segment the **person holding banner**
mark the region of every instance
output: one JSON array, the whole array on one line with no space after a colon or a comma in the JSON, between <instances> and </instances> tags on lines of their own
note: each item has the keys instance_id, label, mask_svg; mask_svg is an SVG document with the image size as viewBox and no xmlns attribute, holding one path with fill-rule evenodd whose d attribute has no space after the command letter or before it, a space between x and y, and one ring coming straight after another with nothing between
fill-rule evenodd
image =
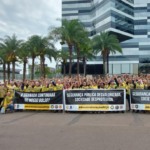
<instances>
[{"instance_id":1,"label":"person holding banner","mask_svg":"<svg viewBox=\"0 0 150 150\"><path fill-rule=\"evenodd\" d=\"M7 92L7 93L4 99L1 104L2 108L4 108L5 112L8 108L10 111L11 112L13 112L14 108L13 102L13 98L10 92ZM5 113L4 111L3 113Z\"/></svg>"},{"instance_id":2,"label":"person holding banner","mask_svg":"<svg viewBox=\"0 0 150 150\"><path fill-rule=\"evenodd\" d=\"M135 89L136 87L135 81L131 79L127 79L129 80L126 82L126 98L128 101L129 110L128 110L129 112L131 108L130 105L130 94L132 93L130 93L132 89Z\"/></svg>"},{"instance_id":3,"label":"person holding banner","mask_svg":"<svg viewBox=\"0 0 150 150\"><path fill-rule=\"evenodd\" d=\"M2 107L2 103L7 92L7 89L5 85L3 84L1 84L0 87L0 111Z\"/></svg>"}]
</instances>

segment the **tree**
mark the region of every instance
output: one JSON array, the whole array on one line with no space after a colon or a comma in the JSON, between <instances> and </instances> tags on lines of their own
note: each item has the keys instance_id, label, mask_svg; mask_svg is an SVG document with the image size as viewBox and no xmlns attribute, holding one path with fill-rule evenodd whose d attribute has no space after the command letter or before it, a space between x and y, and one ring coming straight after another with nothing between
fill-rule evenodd
<instances>
[{"instance_id":1,"label":"tree","mask_svg":"<svg viewBox=\"0 0 150 150\"><path fill-rule=\"evenodd\" d=\"M82 58L84 71L84 76L86 76L86 64L87 60L91 60L95 58L95 53L92 47L92 41L89 39L84 43L83 48L80 54L81 58Z\"/></svg>"},{"instance_id":2,"label":"tree","mask_svg":"<svg viewBox=\"0 0 150 150\"><path fill-rule=\"evenodd\" d=\"M35 63L35 59L38 55L39 43L39 38L41 38L37 35L34 35L30 37L27 42L28 42L29 48L29 56L30 56L32 60L31 71L31 80L35 79L34 78L34 73Z\"/></svg>"},{"instance_id":3,"label":"tree","mask_svg":"<svg viewBox=\"0 0 150 150\"><path fill-rule=\"evenodd\" d=\"M26 77L26 66L28 61L29 53L29 44L27 42L23 42L25 43L22 43L20 49L17 54L21 61L22 63L23 61L23 81L25 81Z\"/></svg>"},{"instance_id":4,"label":"tree","mask_svg":"<svg viewBox=\"0 0 150 150\"><path fill-rule=\"evenodd\" d=\"M16 56L18 49L19 49L22 42L22 40L17 40L17 38L15 34L13 34L12 37L8 36L4 37L6 38L2 40L1 47L3 48L4 52L6 55L6 60L8 68L8 81L10 81L10 65L12 62L12 80L16 79L15 78L15 63L17 60L17 54Z\"/></svg>"},{"instance_id":5,"label":"tree","mask_svg":"<svg viewBox=\"0 0 150 150\"><path fill-rule=\"evenodd\" d=\"M73 50L76 39L77 38L79 38L79 34L77 33L80 33L83 28L82 24L76 19L72 20L68 20L64 19L62 21L62 26L58 28L55 28L51 33L50 31L50 36L54 36L53 35L57 38L55 39L60 39L61 41L62 46L63 44L67 44L69 52L69 76L71 76L72 66L72 62Z\"/></svg>"},{"instance_id":6,"label":"tree","mask_svg":"<svg viewBox=\"0 0 150 150\"><path fill-rule=\"evenodd\" d=\"M3 49L3 44L2 46L0 42L0 62L3 66L3 81L5 84L6 76L6 55L4 47Z\"/></svg>"},{"instance_id":7,"label":"tree","mask_svg":"<svg viewBox=\"0 0 150 150\"><path fill-rule=\"evenodd\" d=\"M62 64L63 70L63 74L65 77L66 73L66 67L67 59L69 58L69 54L68 51L60 50L62 51L58 51L57 58L57 60L61 62Z\"/></svg>"},{"instance_id":8,"label":"tree","mask_svg":"<svg viewBox=\"0 0 150 150\"><path fill-rule=\"evenodd\" d=\"M97 53L100 52L101 52L101 53L103 60L103 70L104 74L109 73L109 55L110 53L115 54L116 54L116 52L122 53L122 50L120 46L119 41L115 35L111 34L108 32L101 32L100 34L95 36L93 39L93 45L94 51L95 49Z\"/></svg>"},{"instance_id":9,"label":"tree","mask_svg":"<svg viewBox=\"0 0 150 150\"><path fill-rule=\"evenodd\" d=\"M75 44L75 48L77 63L77 75L79 75L80 68L79 67L79 62L81 58L81 51L85 52L85 51L87 47L88 44L89 46L90 40L88 37L88 34L84 28L83 27L83 31L82 29L78 34L78 38L76 38Z\"/></svg>"},{"instance_id":10,"label":"tree","mask_svg":"<svg viewBox=\"0 0 150 150\"><path fill-rule=\"evenodd\" d=\"M56 58L56 54L57 56L55 48L52 42L49 41L51 40L46 37L39 37L39 47L38 54L40 57L41 75L42 76L45 78L46 73L45 66L45 56L46 56L48 57L51 62L53 57L55 60Z\"/></svg>"}]
</instances>

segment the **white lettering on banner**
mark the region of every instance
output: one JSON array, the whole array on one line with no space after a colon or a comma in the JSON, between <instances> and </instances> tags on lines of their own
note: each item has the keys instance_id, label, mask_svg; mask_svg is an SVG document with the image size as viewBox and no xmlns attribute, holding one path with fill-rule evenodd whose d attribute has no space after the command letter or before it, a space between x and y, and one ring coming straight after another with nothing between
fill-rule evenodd
<instances>
[{"instance_id":1,"label":"white lettering on banner","mask_svg":"<svg viewBox=\"0 0 150 150\"><path fill-rule=\"evenodd\" d=\"M121 97L121 93L97 93L97 96L104 97Z\"/></svg>"},{"instance_id":2,"label":"white lettering on banner","mask_svg":"<svg viewBox=\"0 0 150 150\"><path fill-rule=\"evenodd\" d=\"M29 97L28 102L35 102L33 103L37 102L38 104L38 99L36 98L30 98Z\"/></svg>"},{"instance_id":3,"label":"white lettering on banner","mask_svg":"<svg viewBox=\"0 0 150 150\"><path fill-rule=\"evenodd\" d=\"M38 97L55 97L55 93L38 93Z\"/></svg>"},{"instance_id":4,"label":"white lettering on banner","mask_svg":"<svg viewBox=\"0 0 150 150\"><path fill-rule=\"evenodd\" d=\"M84 96L89 96L87 97L96 96L98 95L95 93L84 93Z\"/></svg>"},{"instance_id":5,"label":"white lettering on banner","mask_svg":"<svg viewBox=\"0 0 150 150\"><path fill-rule=\"evenodd\" d=\"M83 93L67 93L67 97L83 97Z\"/></svg>"},{"instance_id":6,"label":"white lettering on banner","mask_svg":"<svg viewBox=\"0 0 150 150\"><path fill-rule=\"evenodd\" d=\"M50 98L44 98L46 99L42 98L38 100L40 101L38 102L49 102L50 100Z\"/></svg>"},{"instance_id":7,"label":"white lettering on banner","mask_svg":"<svg viewBox=\"0 0 150 150\"><path fill-rule=\"evenodd\" d=\"M55 93L20 93L21 97L27 98L30 97L55 97Z\"/></svg>"},{"instance_id":8,"label":"white lettering on banner","mask_svg":"<svg viewBox=\"0 0 150 150\"><path fill-rule=\"evenodd\" d=\"M150 96L150 92L133 92L132 95L135 96Z\"/></svg>"},{"instance_id":9,"label":"white lettering on banner","mask_svg":"<svg viewBox=\"0 0 150 150\"><path fill-rule=\"evenodd\" d=\"M99 96L103 97L108 95L108 93L97 93L97 96Z\"/></svg>"},{"instance_id":10,"label":"white lettering on banner","mask_svg":"<svg viewBox=\"0 0 150 150\"><path fill-rule=\"evenodd\" d=\"M67 93L67 97L85 97L83 96L92 97L97 97L95 96L104 97L121 97L121 93Z\"/></svg>"},{"instance_id":11,"label":"white lettering on banner","mask_svg":"<svg viewBox=\"0 0 150 150\"><path fill-rule=\"evenodd\" d=\"M77 102L82 101L80 102L86 101L90 101L90 98L75 98L76 103Z\"/></svg>"},{"instance_id":12,"label":"white lettering on banner","mask_svg":"<svg viewBox=\"0 0 150 150\"><path fill-rule=\"evenodd\" d=\"M43 103L44 102L45 103L50 101L50 98L25 98L24 101L27 102L39 103Z\"/></svg>"},{"instance_id":13,"label":"white lettering on banner","mask_svg":"<svg viewBox=\"0 0 150 150\"><path fill-rule=\"evenodd\" d=\"M106 98L102 97L104 98L94 97L90 99L92 100L90 101L113 101L113 98Z\"/></svg>"},{"instance_id":14,"label":"white lettering on banner","mask_svg":"<svg viewBox=\"0 0 150 150\"><path fill-rule=\"evenodd\" d=\"M37 94L35 93L22 93L20 94L22 98L23 96L24 98L27 97L37 97Z\"/></svg>"},{"instance_id":15,"label":"white lettering on banner","mask_svg":"<svg viewBox=\"0 0 150 150\"><path fill-rule=\"evenodd\" d=\"M121 95L121 93L108 93L108 96L112 97L110 96L115 97L120 97Z\"/></svg>"},{"instance_id":16,"label":"white lettering on banner","mask_svg":"<svg viewBox=\"0 0 150 150\"><path fill-rule=\"evenodd\" d=\"M150 97L141 97L141 101L150 101Z\"/></svg>"}]
</instances>

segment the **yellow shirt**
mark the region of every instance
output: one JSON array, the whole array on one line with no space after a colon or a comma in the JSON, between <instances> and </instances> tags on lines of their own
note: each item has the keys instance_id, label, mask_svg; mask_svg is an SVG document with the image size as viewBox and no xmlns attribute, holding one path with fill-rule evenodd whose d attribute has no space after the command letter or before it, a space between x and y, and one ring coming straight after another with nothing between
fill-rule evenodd
<instances>
[{"instance_id":1,"label":"yellow shirt","mask_svg":"<svg viewBox=\"0 0 150 150\"><path fill-rule=\"evenodd\" d=\"M5 94L6 94L7 90L6 90L2 87L0 87L0 98L4 98Z\"/></svg>"},{"instance_id":2,"label":"yellow shirt","mask_svg":"<svg viewBox=\"0 0 150 150\"><path fill-rule=\"evenodd\" d=\"M12 96L6 96L3 103L3 107L7 108L8 105L12 103Z\"/></svg>"},{"instance_id":3,"label":"yellow shirt","mask_svg":"<svg viewBox=\"0 0 150 150\"><path fill-rule=\"evenodd\" d=\"M116 85L111 85L106 89L116 89Z\"/></svg>"},{"instance_id":4,"label":"yellow shirt","mask_svg":"<svg viewBox=\"0 0 150 150\"><path fill-rule=\"evenodd\" d=\"M90 86L91 89L97 89L99 88L95 85L96 86Z\"/></svg>"},{"instance_id":5,"label":"yellow shirt","mask_svg":"<svg viewBox=\"0 0 150 150\"><path fill-rule=\"evenodd\" d=\"M126 87L124 85L120 86L120 85L116 88L119 89L126 89Z\"/></svg>"},{"instance_id":6,"label":"yellow shirt","mask_svg":"<svg viewBox=\"0 0 150 150\"><path fill-rule=\"evenodd\" d=\"M91 87L87 86L82 86L82 89L89 89Z\"/></svg>"},{"instance_id":7,"label":"yellow shirt","mask_svg":"<svg viewBox=\"0 0 150 150\"><path fill-rule=\"evenodd\" d=\"M33 90L33 92L41 92L41 87L39 86L37 87L36 85Z\"/></svg>"},{"instance_id":8,"label":"yellow shirt","mask_svg":"<svg viewBox=\"0 0 150 150\"><path fill-rule=\"evenodd\" d=\"M17 87L15 87L14 90L19 91L21 91L21 88Z\"/></svg>"},{"instance_id":9,"label":"yellow shirt","mask_svg":"<svg viewBox=\"0 0 150 150\"><path fill-rule=\"evenodd\" d=\"M33 88L30 86L29 86L25 88L24 91L25 92L34 92L34 88Z\"/></svg>"},{"instance_id":10,"label":"yellow shirt","mask_svg":"<svg viewBox=\"0 0 150 150\"><path fill-rule=\"evenodd\" d=\"M59 90L63 90L63 85L62 84L58 84L57 86L56 84L56 89Z\"/></svg>"},{"instance_id":11,"label":"yellow shirt","mask_svg":"<svg viewBox=\"0 0 150 150\"><path fill-rule=\"evenodd\" d=\"M140 84L136 83L136 89L144 89L144 84Z\"/></svg>"},{"instance_id":12,"label":"yellow shirt","mask_svg":"<svg viewBox=\"0 0 150 150\"><path fill-rule=\"evenodd\" d=\"M43 86L41 91L44 92L50 91L50 88L45 86Z\"/></svg>"},{"instance_id":13,"label":"yellow shirt","mask_svg":"<svg viewBox=\"0 0 150 150\"><path fill-rule=\"evenodd\" d=\"M105 85L104 87L105 89L109 89L109 85Z\"/></svg>"}]
</instances>

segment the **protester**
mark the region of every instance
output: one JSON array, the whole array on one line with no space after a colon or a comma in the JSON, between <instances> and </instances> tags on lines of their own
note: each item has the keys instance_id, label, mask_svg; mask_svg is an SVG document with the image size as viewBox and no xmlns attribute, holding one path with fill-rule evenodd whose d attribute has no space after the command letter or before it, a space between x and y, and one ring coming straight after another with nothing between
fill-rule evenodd
<instances>
[{"instance_id":1,"label":"protester","mask_svg":"<svg viewBox=\"0 0 150 150\"><path fill-rule=\"evenodd\" d=\"M57 78L50 79L46 78L41 78L37 80L25 80L24 82L20 81L12 81L8 84L7 80L4 84L0 84L0 100L2 101L3 105L7 110L8 106L12 112L13 108L13 104L12 100L14 96L14 90L24 92L39 92L56 91L66 89L64 90L68 90L75 89L73 90L81 89L85 89L83 90L90 89L125 89L126 91L126 99L128 100L129 108L130 111L130 90L133 89L150 89L150 76L149 74L145 75L142 74L138 75L134 75L125 74L121 75L113 75L99 76L101 75L95 76L89 76L85 77L80 75L71 77Z\"/></svg>"},{"instance_id":2,"label":"protester","mask_svg":"<svg viewBox=\"0 0 150 150\"><path fill-rule=\"evenodd\" d=\"M11 92L9 92L11 91L7 92L6 97L5 95L4 99L1 104L2 108L6 111L8 108L10 112L13 112L14 108L13 103L13 98ZM3 113L5 113L4 111Z\"/></svg>"}]
</instances>

